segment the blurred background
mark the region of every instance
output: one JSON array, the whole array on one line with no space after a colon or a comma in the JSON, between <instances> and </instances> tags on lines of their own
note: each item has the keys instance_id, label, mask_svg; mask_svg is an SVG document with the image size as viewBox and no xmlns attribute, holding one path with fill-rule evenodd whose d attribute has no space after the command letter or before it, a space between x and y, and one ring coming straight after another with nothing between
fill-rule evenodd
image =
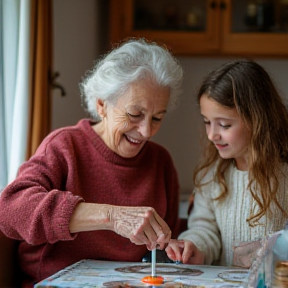
<instances>
[{"instance_id":1,"label":"blurred background","mask_svg":"<svg viewBox=\"0 0 288 288\"><path fill-rule=\"evenodd\" d=\"M281 15L281 26L276 27L273 15L269 14L274 6L270 1L193 1L189 0L183 1L142 1L138 0L132 1L112 0L114 7L113 14L110 13L113 8L109 7L109 0L53 0L54 69L60 72L59 80L67 92L66 97L61 97L60 92L55 90L53 94L52 117L52 130L67 125L73 125L81 118L86 116L84 111L81 107L78 85L81 78L99 56L109 50L112 44L120 39L132 35L153 37L167 44L174 51L185 71L184 84L184 92L180 100L178 109L167 115L162 127L154 140L167 148L171 153L179 174L181 189L181 200L186 201L193 188L192 179L193 170L197 162L200 150L199 141L199 134L202 124L198 109L195 102L195 95L203 77L212 69L225 62L235 59L247 57L255 60L267 69L284 97L288 98L288 53L287 14ZM229 44L233 39L224 39L222 30L233 31L235 41L245 41L234 46ZM269 37L274 35L283 37L280 43L284 44L284 48L280 48L277 42L266 51L262 51L273 42ZM287 13L288 2L274 1L277 6L283 13ZM236 18L233 23L231 16L222 15L229 10ZM237 39L237 34L241 36L249 35L250 39ZM223 23L225 16L230 22L231 28L227 27L227 23ZM210 34L201 38L198 34L205 34L208 28ZM213 37L217 37L215 45L210 44ZM227 48L223 47L221 40L228 42ZM254 43L261 45L251 48L246 47ZM258 15L262 6L263 15ZM186 205L181 213L186 214ZM264 36L264 39L259 39L255 36ZM209 15L213 20L206 19ZM204 41L208 42L205 49ZM226 7L219 6L226 3ZM218 15L211 15L212 11Z\"/></svg>"},{"instance_id":2,"label":"blurred background","mask_svg":"<svg viewBox=\"0 0 288 288\"><path fill-rule=\"evenodd\" d=\"M48 107L44 114L40 111L46 128L37 127L42 133L29 153L26 153L26 159L36 148L39 142L49 131L68 125L75 125L79 119L88 116L83 109L78 85L82 78L100 56L109 51L114 44L129 36L141 36L167 45L174 53L184 69L184 90L177 109L166 117L159 132L153 140L165 146L170 152L173 158L179 175L181 190L181 217L185 217L188 198L193 189L192 176L200 152L199 135L203 125L195 101L195 94L204 76L212 69L227 61L242 58L251 58L264 66L273 78L284 99L288 99L288 0L155 0L4 0L0 0L2 4L1 9L13 3L33 3L31 15L35 17L35 30L39 29L40 38L50 38L51 52L46 56L39 56L40 61L31 62L43 64L48 57L51 61L50 82L52 88L52 94L48 102L37 104L42 108ZM4 173L5 169L10 167L4 163L14 163L16 168L19 162L7 159L7 155L18 156L9 143L23 143L27 140L14 140L9 135L5 143L0 139L0 189L5 186L7 174L15 175L15 171ZM22 122L18 114L14 126L8 121L3 124L0 117L0 132L14 131ZM44 20L48 8L50 17L47 22L51 30L41 30L37 21ZM2 56L3 70L14 64L6 56ZM0 116L9 110L0 100ZM1 33L5 36L3 43L11 42L11 34ZM2 12L2 20L9 20L7 14ZM47 2L51 5L47 8L39 6ZM42 9L42 17L34 6ZM1 147L6 147L7 153L2 153ZM17 27L24 28L20 19ZM19 106L27 105L27 101L19 104ZM30 120L30 124L39 122ZM45 51L45 43L41 49ZM4 65L7 58L9 63ZM31 55L31 50L26 53ZM27 58L19 57L23 60Z\"/></svg>"}]
</instances>

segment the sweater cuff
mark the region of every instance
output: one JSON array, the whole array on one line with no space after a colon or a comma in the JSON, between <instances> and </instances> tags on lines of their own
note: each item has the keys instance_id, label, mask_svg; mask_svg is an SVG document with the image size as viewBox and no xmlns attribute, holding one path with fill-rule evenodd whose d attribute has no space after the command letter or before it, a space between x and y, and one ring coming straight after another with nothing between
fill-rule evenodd
<instances>
[{"instance_id":1,"label":"sweater cuff","mask_svg":"<svg viewBox=\"0 0 288 288\"><path fill-rule=\"evenodd\" d=\"M55 221L52 227L54 227L54 234L53 232L56 241L62 241L73 240L77 237L78 233L75 233L71 234L69 229L69 225L72 214L74 212L75 208L80 202L84 202L84 199L78 196L73 195L71 192L67 192L65 199L65 201L63 201L60 213L57 213L54 220Z\"/></svg>"}]
</instances>

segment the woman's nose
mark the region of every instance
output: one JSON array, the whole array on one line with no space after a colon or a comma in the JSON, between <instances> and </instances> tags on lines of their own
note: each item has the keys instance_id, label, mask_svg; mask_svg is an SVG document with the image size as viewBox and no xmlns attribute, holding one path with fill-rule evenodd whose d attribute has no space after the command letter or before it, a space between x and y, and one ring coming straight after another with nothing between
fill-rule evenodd
<instances>
[{"instance_id":1,"label":"woman's nose","mask_svg":"<svg viewBox=\"0 0 288 288\"><path fill-rule=\"evenodd\" d=\"M138 130L138 131L142 136L146 138L150 138L152 135L152 125L151 121L150 121L146 119L146 120L141 121L141 123L139 123Z\"/></svg>"}]
</instances>

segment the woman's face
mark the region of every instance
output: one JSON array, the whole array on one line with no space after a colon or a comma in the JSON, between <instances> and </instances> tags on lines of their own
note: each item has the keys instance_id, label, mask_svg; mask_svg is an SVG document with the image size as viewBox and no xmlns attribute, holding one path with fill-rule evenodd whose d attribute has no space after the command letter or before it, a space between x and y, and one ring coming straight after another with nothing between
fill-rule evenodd
<instances>
[{"instance_id":1,"label":"woman's face","mask_svg":"<svg viewBox=\"0 0 288 288\"><path fill-rule=\"evenodd\" d=\"M107 105L104 101L104 110L103 121L95 126L99 125L98 129L95 129L100 136L109 148L122 157L130 158L136 156L143 147L146 141L148 140L158 132L164 118L169 100L170 92L168 88L159 87L150 81L144 80L139 82L132 84L126 93L120 97L115 105Z\"/></svg>"},{"instance_id":2,"label":"woman's face","mask_svg":"<svg viewBox=\"0 0 288 288\"><path fill-rule=\"evenodd\" d=\"M248 129L244 123L240 118L235 108L229 108L221 105L212 99L208 98L205 94L200 97L200 108L204 121L208 138L214 144L220 155L223 159L229 159L234 158L238 169L241 170L248 170L248 151L250 140L250 134Z\"/></svg>"}]
</instances>

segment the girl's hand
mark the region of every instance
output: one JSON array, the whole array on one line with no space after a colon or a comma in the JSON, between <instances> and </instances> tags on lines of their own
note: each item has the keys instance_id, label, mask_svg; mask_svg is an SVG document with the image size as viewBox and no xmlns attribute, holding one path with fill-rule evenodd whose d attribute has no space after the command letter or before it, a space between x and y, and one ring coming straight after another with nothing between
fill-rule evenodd
<instances>
[{"instance_id":1,"label":"girl's hand","mask_svg":"<svg viewBox=\"0 0 288 288\"><path fill-rule=\"evenodd\" d=\"M187 240L181 240L171 239L168 245L165 250L169 258L174 261L179 261L183 263L184 264L196 264L200 265L204 264L205 254L205 253L199 250L191 241Z\"/></svg>"}]
</instances>

